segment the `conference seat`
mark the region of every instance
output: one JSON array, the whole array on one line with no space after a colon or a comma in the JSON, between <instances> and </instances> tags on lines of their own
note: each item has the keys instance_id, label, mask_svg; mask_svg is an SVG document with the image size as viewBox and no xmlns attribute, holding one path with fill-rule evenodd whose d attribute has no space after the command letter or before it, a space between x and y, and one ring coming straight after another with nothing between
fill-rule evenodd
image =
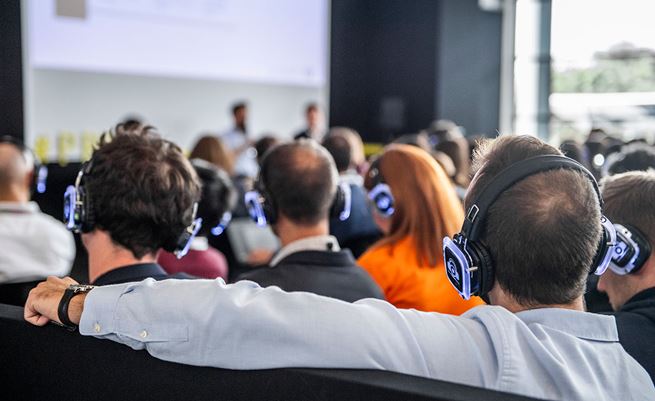
<instances>
[{"instance_id":1,"label":"conference seat","mask_svg":"<svg viewBox=\"0 0 655 401\"><path fill-rule=\"evenodd\" d=\"M35 281L15 283L0 284L0 304L5 304L19 306L23 306L25 303L29 294L30 290L37 286L42 280Z\"/></svg>"},{"instance_id":2,"label":"conference seat","mask_svg":"<svg viewBox=\"0 0 655 401\"><path fill-rule=\"evenodd\" d=\"M41 328L33 326L23 320L23 308L0 304L0 342L2 349L3 381L6 399L84 399L105 400L128 399L227 400L419 400L502 400L517 401L534 399L479 388L388 372L367 370L310 369L282 369L251 371L239 371L175 364L150 357L145 351L135 351L123 345L80 335L52 325Z\"/></svg>"}]
</instances>

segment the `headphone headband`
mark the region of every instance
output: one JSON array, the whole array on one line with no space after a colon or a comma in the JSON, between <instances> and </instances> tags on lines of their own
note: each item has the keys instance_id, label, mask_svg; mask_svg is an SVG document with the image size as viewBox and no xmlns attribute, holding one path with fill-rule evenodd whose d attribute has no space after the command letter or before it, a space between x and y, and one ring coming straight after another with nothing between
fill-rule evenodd
<instances>
[{"instance_id":1,"label":"headphone headband","mask_svg":"<svg viewBox=\"0 0 655 401\"><path fill-rule=\"evenodd\" d=\"M603 203L598 184L593 175L583 166L574 160L564 156L558 155L543 155L526 159L516 163L512 164L504 169L492 179L490 183L483 189L467 212L463 224L462 231L468 240L476 242L481 234L485 218L490 208L499 196L506 190L523 179L538 173L562 168L579 171L588 177L591 181L602 209Z\"/></svg>"}]
</instances>

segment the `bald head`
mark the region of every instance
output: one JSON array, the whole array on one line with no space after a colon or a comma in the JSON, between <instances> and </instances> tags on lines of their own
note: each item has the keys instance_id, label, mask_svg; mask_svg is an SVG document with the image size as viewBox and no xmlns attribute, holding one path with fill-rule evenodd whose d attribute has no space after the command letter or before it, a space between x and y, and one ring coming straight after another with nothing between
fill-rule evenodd
<instances>
[{"instance_id":1,"label":"bald head","mask_svg":"<svg viewBox=\"0 0 655 401\"><path fill-rule=\"evenodd\" d=\"M262 162L262 182L272 199L278 212L297 224L312 225L328 217L328 212L335 195L338 175L334 161L327 150L314 141L310 140L302 140L277 146L269 151Z\"/></svg>"},{"instance_id":2,"label":"bald head","mask_svg":"<svg viewBox=\"0 0 655 401\"><path fill-rule=\"evenodd\" d=\"M23 202L29 200L29 182L32 171L32 167L26 159L22 151L16 145L5 143L0 143L0 201L15 201Z\"/></svg>"}]
</instances>

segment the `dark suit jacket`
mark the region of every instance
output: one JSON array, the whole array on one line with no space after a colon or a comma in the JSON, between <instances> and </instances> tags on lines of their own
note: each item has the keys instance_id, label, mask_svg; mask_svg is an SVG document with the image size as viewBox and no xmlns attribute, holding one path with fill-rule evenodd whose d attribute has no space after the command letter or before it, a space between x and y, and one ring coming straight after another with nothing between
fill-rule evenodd
<instances>
[{"instance_id":1,"label":"dark suit jacket","mask_svg":"<svg viewBox=\"0 0 655 401\"><path fill-rule=\"evenodd\" d=\"M158 281L168 279L192 279L196 277L183 273L179 273L171 275L167 274L160 265L153 263L144 263L125 266L107 272L96 279L93 283L95 285L106 285L141 281L147 278L153 278Z\"/></svg>"},{"instance_id":2,"label":"dark suit jacket","mask_svg":"<svg viewBox=\"0 0 655 401\"><path fill-rule=\"evenodd\" d=\"M339 299L350 302L365 298L372 298L385 299L382 291L365 270L356 265L356 261L349 250L342 250L338 252L326 251L302 251L294 253L281 260L275 267L264 267L241 275L238 280L252 280L263 287L272 286L277 286L286 291L304 291Z\"/></svg>"},{"instance_id":3,"label":"dark suit jacket","mask_svg":"<svg viewBox=\"0 0 655 401\"><path fill-rule=\"evenodd\" d=\"M647 371L650 375L651 379L655 380L655 345L652 343L655 338L655 288L650 288L639 293L634 296L623 305L619 310L614 313L617 325L620 343L630 355L638 361Z\"/></svg>"}]
</instances>

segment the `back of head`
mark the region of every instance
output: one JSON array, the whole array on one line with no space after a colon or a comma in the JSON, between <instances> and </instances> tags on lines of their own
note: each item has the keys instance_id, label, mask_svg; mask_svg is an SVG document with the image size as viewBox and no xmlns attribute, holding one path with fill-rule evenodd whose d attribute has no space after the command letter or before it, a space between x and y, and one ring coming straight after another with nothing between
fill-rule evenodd
<instances>
[{"instance_id":1,"label":"back of head","mask_svg":"<svg viewBox=\"0 0 655 401\"><path fill-rule=\"evenodd\" d=\"M389 234L378 243L378 245L392 244L410 235L416 243L417 251L417 264L435 266L442 258L440 245L444 236L454 234L459 230L464 216L462 207L448 176L433 158L426 151L410 145L393 144L387 146L378 161L380 173L385 183L390 187L394 200L394 209ZM372 189L374 180L370 173L366 175L365 185L368 190Z\"/></svg>"},{"instance_id":2,"label":"back of head","mask_svg":"<svg viewBox=\"0 0 655 401\"><path fill-rule=\"evenodd\" d=\"M328 213L336 193L338 174L333 160L328 151L313 140L300 140L279 145L269 151L262 162L260 182L270 197L277 212L296 224L303 225L313 225L328 217Z\"/></svg>"},{"instance_id":3,"label":"back of head","mask_svg":"<svg viewBox=\"0 0 655 401\"><path fill-rule=\"evenodd\" d=\"M232 213L236 205L238 193L229 176L226 172L213 164L200 159L191 159L191 163L201 183L201 196L198 206L197 217L203 218L203 224L198 236L208 236L212 229L218 225L226 212Z\"/></svg>"},{"instance_id":4,"label":"back of head","mask_svg":"<svg viewBox=\"0 0 655 401\"><path fill-rule=\"evenodd\" d=\"M647 144L643 143L634 143L632 144L623 146L619 152L614 153L609 156L604 169L605 175L612 175L632 171L646 171L650 169L655 169L655 149Z\"/></svg>"},{"instance_id":5,"label":"back of head","mask_svg":"<svg viewBox=\"0 0 655 401\"><path fill-rule=\"evenodd\" d=\"M401 144L411 145L422 149L428 153L432 151L432 147L429 140L427 133L423 132L418 133L401 135L399 138L394 139L392 143Z\"/></svg>"},{"instance_id":6,"label":"back of head","mask_svg":"<svg viewBox=\"0 0 655 401\"><path fill-rule=\"evenodd\" d=\"M632 171L604 178L601 186L604 202L604 214L615 224L629 225L638 229L648 240L650 244L655 244L655 210L653 206L655 202L655 171L644 172L640 171Z\"/></svg>"},{"instance_id":7,"label":"back of head","mask_svg":"<svg viewBox=\"0 0 655 401\"><path fill-rule=\"evenodd\" d=\"M8 142L0 142L0 199L9 199L14 191L19 190L29 195L29 191L28 176L31 172L33 167L25 157L25 153L20 147L20 145Z\"/></svg>"},{"instance_id":8,"label":"back of head","mask_svg":"<svg viewBox=\"0 0 655 401\"><path fill-rule=\"evenodd\" d=\"M201 159L213 164L227 172L230 176L234 173L233 168L234 163L232 154L227 149L221 140L214 136L207 135L200 138L194 147L189 157L191 159Z\"/></svg>"},{"instance_id":9,"label":"back of head","mask_svg":"<svg viewBox=\"0 0 655 401\"><path fill-rule=\"evenodd\" d=\"M280 141L277 137L270 135L265 135L255 142L254 147L257 153L257 160L260 165L263 158L268 151L272 148L280 143Z\"/></svg>"},{"instance_id":10,"label":"back of head","mask_svg":"<svg viewBox=\"0 0 655 401\"><path fill-rule=\"evenodd\" d=\"M349 143L351 151L351 158L350 156L351 163L350 167L355 169L365 163L366 159L363 142L361 137L357 131L347 127L332 127L328 133L328 137L333 136L339 136L345 138Z\"/></svg>"},{"instance_id":11,"label":"back of head","mask_svg":"<svg viewBox=\"0 0 655 401\"><path fill-rule=\"evenodd\" d=\"M348 170L352 163L352 150L349 142L345 137L338 135L328 135L323 141L322 145L326 148L333 158L335 162L337 170L341 173Z\"/></svg>"},{"instance_id":12,"label":"back of head","mask_svg":"<svg viewBox=\"0 0 655 401\"><path fill-rule=\"evenodd\" d=\"M587 277L600 240L601 231L599 202L590 179L581 172L565 169L557 169L532 175L516 183L499 196L489 210L480 240L489 248L496 269L495 278L498 284L520 304L527 306L567 304L583 294ZM502 171L513 164L529 158L544 155L562 155L557 149L536 138L528 136L502 136L495 140L482 143L476 153L474 163L477 171L465 200L465 206L468 210L482 190Z\"/></svg>"},{"instance_id":13,"label":"back of head","mask_svg":"<svg viewBox=\"0 0 655 401\"><path fill-rule=\"evenodd\" d=\"M573 140L566 140L561 143L559 148L562 153L566 156L576 161L584 166L587 166L588 160L587 151L585 147L581 144Z\"/></svg>"},{"instance_id":14,"label":"back of head","mask_svg":"<svg viewBox=\"0 0 655 401\"><path fill-rule=\"evenodd\" d=\"M113 242L131 251L139 259L147 254L154 254L159 248L171 246L192 221L194 204L200 199L200 189L196 174L178 146L160 137L151 126L126 132L120 125L115 131L103 134L92 156L90 169L83 179L88 203L94 217L95 227L108 232Z\"/></svg>"},{"instance_id":15,"label":"back of head","mask_svg":"<svg viewBox=\"0 0 655 401\"><path fill-rule=\"evenodd\" d=\"M469 176L470 172L469 142L465 138L461 137L441 141L435 146L435 150L442 152L449 156L453 163L456 171L454 177L455 183L463 187L468 185L470 180Z\"/></svg>"}]
</instances>

